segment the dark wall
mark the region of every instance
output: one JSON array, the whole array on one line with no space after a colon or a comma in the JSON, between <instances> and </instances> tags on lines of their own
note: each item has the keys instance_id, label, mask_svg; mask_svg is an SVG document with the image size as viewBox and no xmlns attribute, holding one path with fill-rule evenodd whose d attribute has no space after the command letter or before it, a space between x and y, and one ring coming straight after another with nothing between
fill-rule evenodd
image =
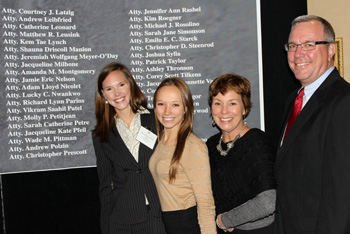
<instances>
[{"instance_id":1,"label":"dark wall","mask_svg":"<svg viewBox=\"0 0 350 234\"><path fill-rule=\"evenodd\" d=\"M294 77L288 66L284 45L288 40L291 22L296 16L307 14L307 0L284 1L276 0L261 0L262 41L263 65L264 95L265 125L265 129L267 133L271 138L274 144L277 146L279 136L280 126L284 113L284 106L287 96L300 85L300 84Z\"/></svg>"},{"instance_id":2,"label":"dark wall","mask_svg":"<svg viewBox=\"0 0 350 234\"><path fill-rule=\"evenodd\" d=\"M99 211L98 184L96 168L87 168L83 169L75 169L55 171L2 175L3 198L5 215L5 224L6 234L67 234L71 233L78 234L94 234L99 233Z\"/></svg>"},{"instance_id":3,"label":"dark wall","mask_svg":"<svg viewBox=\"0 0 350 234\"><path fill-rule=\"evenodd\" d=\"M10 174L1 176L1 182L3 198L2 202L4 213L6 234L66 234L73 233L80 234L99 233L99 213L98 184L96 168L84 168L56 171ZM261 0L262 28L263 65L264 87L265 117L266 131L276 145L277 144L280 125L284 111L284 102L288 94L299 86L289 70L283 46L287 41L290 28L290 23L297 15L307 14L307 0L298 1ZM1 233L5 233L1 227Z\"/></svg>"}]
</instances>

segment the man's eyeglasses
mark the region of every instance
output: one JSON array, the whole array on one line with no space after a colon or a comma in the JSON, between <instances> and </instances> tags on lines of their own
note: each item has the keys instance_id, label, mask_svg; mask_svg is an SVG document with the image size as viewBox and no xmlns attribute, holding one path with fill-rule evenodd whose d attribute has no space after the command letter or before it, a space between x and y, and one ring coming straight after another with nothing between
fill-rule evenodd
<instances>
[{"instance_id":1,"label":"man's eyeglasses","mask_svg":"<svg viewBox=\"0 0 350 234\"><path fill-rule=\"evenodd\" d=\"M285 44L285 50L288 52L294 52L296 51L298 46L301 46L302 50L307 51L314 50L318 44L328 44L332 42L324 41L309 41L300 44L290 43Z\"/></svg>"}]
</instances>

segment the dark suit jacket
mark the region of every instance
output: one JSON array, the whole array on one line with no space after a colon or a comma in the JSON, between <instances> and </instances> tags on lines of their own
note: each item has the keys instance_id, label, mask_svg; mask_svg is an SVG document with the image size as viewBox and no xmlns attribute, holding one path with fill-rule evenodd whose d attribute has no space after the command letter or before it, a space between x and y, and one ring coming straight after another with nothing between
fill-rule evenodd
<instances>
[{"instance_id":1,"label":"dark suit jacket","mask_svg":"<svg viewBox=\"0 0 350 234\"><path fill-rule=\"evenodd\" d=\"M151 174L149 170L148 163L153 151L140 142L139 155L139 162L136 161L124 143L115 126L114 126L109 135L109 142L100 142L99 137L93 137L93 142L97 159L97 167L100 184L101 220L101 225L102 233L108 233L109 225L113 225L113 223L124 224L130 224L143 222L147 220L147 208L145 204L145 193L151 209L157 218L161 216L161 211L159 199L155 185ZM153 112L150 114L141 114L141 125L156 134L155 119ZM114 190L110 189L112 180L114 185Z\"/></svg>"},{"instance_id":2,"label":"dark suit jacket","mask_svg":"<svg viewBox=\"0 0 350 234\"><path fill-rule=\"evenodd\" d=\"M321 234L341 234L350 233L350 86L339 74L336 68L321 85L309 100L292 126L282 146L278 149L275 168L275 174L277 182L277 199L274 234L282 234L316 233ZM281 133L281 140L297 91L288 98L287 112L285 116Z\"/></svg>"}]
</instances>

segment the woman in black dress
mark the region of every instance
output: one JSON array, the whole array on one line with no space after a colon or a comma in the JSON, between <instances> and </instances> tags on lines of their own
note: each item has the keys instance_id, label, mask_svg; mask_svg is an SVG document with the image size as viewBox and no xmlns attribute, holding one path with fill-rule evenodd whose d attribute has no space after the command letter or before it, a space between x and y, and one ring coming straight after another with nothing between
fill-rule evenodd
<instances>
[{"instance_id":1,"label":"woman in black dress","mask_svg":"<svg viewBox=\"0 0 350 234\"><path fill-rule=\"evenodd\" d=\"M270 144L266 134L262 131L258 129L248 127L245 120L249 113L251 108L250 93L250 82L244 77L233 74L227 74L219 77L213 81L209 88L209 101L213 122L213 126L216 126L222 131L208 139L207 144L209 152L213 192L216 208L218 233L234 230L234 233L265 234L272 234L272 224L274 220L275 202L276 193L273 172L273 164L275 152Z\"/></svg>"},{"instance_id":2,"label":"woman in black dress","mask_svg":"<svg viewBox=\"0 0 350 234\"><path fill-rule=\"evenodd\" d=\"M156 129L153 111L147 109L146 98L137 85L131 73L125 65L118 63L110 63L102 69L97 81L96 102L96 126L92 134L94 147L97 159L97 169L100 185L101 221L102 234L131 234L135 233L154 234L166 234L161 217L161 212L159 199L153 179L148 167L148 163L155 147ZM140 132L155 136L154 142L141 141Z\"/></svg>"}]
</instances>

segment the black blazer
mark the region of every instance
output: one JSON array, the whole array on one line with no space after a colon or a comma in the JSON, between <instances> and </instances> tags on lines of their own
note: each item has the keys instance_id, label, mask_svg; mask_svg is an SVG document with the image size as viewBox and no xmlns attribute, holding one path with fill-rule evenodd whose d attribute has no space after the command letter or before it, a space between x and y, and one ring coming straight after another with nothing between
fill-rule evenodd
<instances>
[{"instance_id":1,"label":"black blazer","mask_svg":"<svg viewBox=\"0 0 350 234\"><path fill-rule=\"evenodd\" d=\"M277 182L277 198L275 222L274 228L275 234L293 234L306 233L329 234L344 234L350 232L350 115L350 85L339 74L336 68L320 86L309 100L292 126L282 146L278 147L275 169L275 175ZM282 140L284 130L297 93L295 91L288 99L287 111L283 123L280 140Z\"/></svg>"},{"instance_id":2,"label":"black blazer","mask_svg":"<svg viewBox=\"0 0 350 234\"><path fill-rule=\"evenodd\" d=\"M109 135L109 142L100 142L99 137L93 137L93 142L97 159L97 168L100 184L101 220L101 225L102 233L108 233L109 225L113 225L113 223L124 224L130 224L143 222L147 220L147 208L145 204L145 194L146 194L152 213L159 218L161 215L161 211L159 199L155 185L151 174L149 170L148 163L153 151L140 142L139 155L139 162L136 161L124 143L115 126L114 126ZM152 110L151 114L141 114L141 125L156 134L155 118ZM112 191L111 182L113 182L115 188Z\"/></svg>"}]
</instances>

